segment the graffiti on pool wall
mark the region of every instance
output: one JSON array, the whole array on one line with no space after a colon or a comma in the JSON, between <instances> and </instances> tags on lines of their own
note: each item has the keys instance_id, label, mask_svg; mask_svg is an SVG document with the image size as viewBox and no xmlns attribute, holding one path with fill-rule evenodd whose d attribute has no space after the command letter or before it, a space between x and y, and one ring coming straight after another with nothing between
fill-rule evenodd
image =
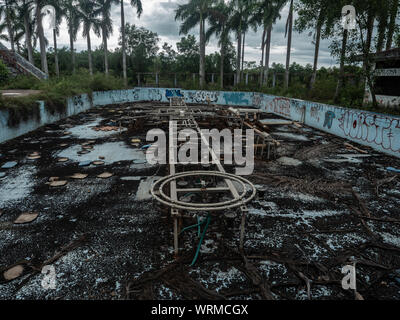
<instances>
[{"instance_id":1,"label":"graffiti on pool wall","mask_svg":"<svg viewBox=\"0 0 400 320\"><path fill-rule=\"evenodd\" d=\"M263 94L259 93L253 93L252 102L253 107L261 108L262 106L263 98Z\"/></svg>"},{"instance_id":2,"label":"graffiti on pool wall","mask_svg":"<svg viewBox=\"0 0 400 320\"><path fill-rule=\"evenodd\" d=\"M162 94L160 90L158 89L148 89L148 100L153 101L161 101L162 99Z\"/></svg>"},{"instance_id":3,"label":"graffiti on pool wall","mask_svg":"<svg viewBox=\"0 0 400 320\"><path fill-rule=\"evenodd\" d=\"M353 138L353 139L375 144L382 147L383 149L395 152L400 152L400 119L387 117L383 115L371 114L371 113L355 111L345 111L339 119L340 127L345 136Z\"/></svg>"},{"instance_id":4,"label":"graffiti on pool wall","mask_svg":"<svg viewBox=\"0 0 400 320\"><path fill-rule=\"evenodd\" d=\"M135 101L139 100L139 96L137 92L134 91L136 90L121 90L117 91L112 91L107 93L110 95L110 100L114 103L128 102Z\"/></svg>"},{"instance_id":5,"label":"graffiti on pool wall","mask_svg":"<svg viewBox=\"0 0 400 320\"><path fill-rule=\"evenodd\" d=\"M174 90L166 89L166 93L165 95L167 99L179 97L181 98L185 96L180 92L182 91L178 90Z\"/></svg>"},{"instance_id":6,"label":"graffiti on pool wall","mask_svg":"<svg viewBox=\"0 0 400 320\"><path fill-rule=\"evenodd\" d=\"M245 99L245 93L235 92L225 92L223 95L226 104L239 105L249 105L249 100L247 99Z\"/></svg>"},{"instance_id":7,"label":"graffiti on pool wall","mask_svg":"<svg viewBox=\"0 0 400 320\"><path fill-rule=\"evenodd\" d=\"M306 103L305 101L295 100L291 100L292 106L293 106L292 110L300 116L301 121L305 121L304 120L306 109Z\"/></svg>"},{"instance_id":8,"label":"graffiti on pool wall","mask_svg":"<svg viewBox=\"0 0 400 320\"><path fill-rule=\"evenodd\" d=\"M188 98L189 102L196 103L208 103L208 102L212 103L216 103L218 100L219 96L219 92L203 91L197 91L193 92L189 92L188 94Z\"/></svg>"},{"instance_id":9,"label":"graffiti on pool wall","mask_svg":"<svg viewBox=\"0 0 400 320\"><path fill-rule=\"evenodd\" d=\"M332 111L327 111L325 114L325 119L323 127L328 127L326 128L331 129L332 127L333 121L336 117L335 113Z\"/></svg>"},{"instance_id":10,"label":"graffiti on pool wall","mask_svg":"<svg viewBox=\"0 0 400 320\"><path fill-rule=\"evenodd\" d=\"M290 118L291 116L290 99L284 98L274 98L272 101L267 104L266 109L269 113L270 112L282 115Z\"/></svg>"},{"instance_id":11,"label":"graffiti on pool wall","mask_svg":"<svg viewBox=\"0 0 400 320\"><path fill-rule=\"evenodd\" d=\"M310 109L310 117L313 121L314 120L319 123L320 121L320 112L323 108L322 109L321 105L312 105Z\"/></svg>"},{"instance_id":12,"label":"graffiti on pool wall","mask_svg":"<svg viewBox=\"0 0 400 320\"><path fill-rule=\"evenodd\" d=\"M73 98L73 102L74 106L83 106L84 104L82 100L82 96L74 96Z\"/></svg>"}]
</instances>

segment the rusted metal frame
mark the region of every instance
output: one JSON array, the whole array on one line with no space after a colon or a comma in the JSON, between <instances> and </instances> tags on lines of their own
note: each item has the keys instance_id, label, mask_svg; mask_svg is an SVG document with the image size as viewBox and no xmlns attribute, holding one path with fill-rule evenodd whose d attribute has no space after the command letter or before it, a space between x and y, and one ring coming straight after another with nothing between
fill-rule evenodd
<instances>
[{"instance_id":1,"label":"rusted metal frame","mask_svg":"<svg viewBox=\"0 0 400 320\"><path fill-rule=\"evenodd\" d=\"M187 193L194 192L192 193L203 192L219 192L230 191L230 189L226 187L218 187L214 188L203 188L205 189L199 188L193 188L181 189L177 189L177 193Z\"/></svg>"},{"instance_id":2,"label":"rusted metal frame","mask_svg":"<svg viewBox=\"0 0 400 320\"><path fill-rule=\"evenodd\" d=\"M221 163L220 160L210 146L209 143L206 138L203 134L198 126L197 125L197 130L204 144L207 146L213 160L213 162L217 167L220 172L225 173L227 173L226 172ZM243 250L244 244L245 222L246 218L246 214L248 211L248 209L246 205L242 205L240 209L242 213L240 240L240 249ZM238 192L232 181L228 179L225 179L225 182L234 198L237 199L240 197Z\"/></svg>"}]
</instances>

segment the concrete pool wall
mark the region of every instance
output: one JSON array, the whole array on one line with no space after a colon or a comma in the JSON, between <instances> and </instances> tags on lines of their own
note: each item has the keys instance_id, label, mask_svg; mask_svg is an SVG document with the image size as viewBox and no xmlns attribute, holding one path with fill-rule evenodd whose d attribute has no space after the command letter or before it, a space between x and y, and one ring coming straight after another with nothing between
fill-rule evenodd
<instances>
[{"instance_id":1,"label":"concrete pool wall","mask_svg":"<svg viewBox=\"0 0 400 320\"><path fill-rule=\"evenodd\" d=\"M43 101L36 101L39 105L39 116L37 117L26 120L21 120L19 124L15 126L8 126L10 114L7 110L0 110L0 143L10 140L35 130L38 128L48 124L54 123L65 118L72 116L92 108L92 103L88 94L84 94L67 99L67 106L64 112L60 113L52 113L48 110L47 110Z\"/></svg>"},{"instance_id":2,"label":"concrete pool wall","mask_svg":"<svg viewBox=\"0 0 400 320\"><path fill-rule=\"evenodd\" d=\"M14 138L34 130L41 126L52 123L75 114L85 111L93 107L122 103L147 101L168 102L170 97L184 97L187 103L225 105L232 106L253 107L296 121L302 122L306 125L369 147L381 152L400 158L400 117L369 112L306 101L251 92L238 92L210 91L157 88L133 88L135 89L98 92L93 92L92 98L85 94L74 97L68 99L68 105L65 113L51 115L45 108L44 103L40 104L40 120L30 120L21 122L19 126L14 128L8 127L8 115L6 111L0 111L0 143Z\"/></svg>"}]
</instances>

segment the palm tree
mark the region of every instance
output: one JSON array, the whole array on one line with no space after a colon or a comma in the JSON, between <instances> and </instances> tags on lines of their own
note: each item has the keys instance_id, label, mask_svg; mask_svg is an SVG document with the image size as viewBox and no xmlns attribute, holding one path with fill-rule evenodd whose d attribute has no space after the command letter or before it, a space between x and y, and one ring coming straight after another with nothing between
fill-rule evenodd
<instances>
[{"instance_id":1,"label":"palm tree","mask_svg":"<svg viewBox=\"0 0 400 320\"><path fill-rule=\"evenodd\" d=\"M290 61L291 49L292 41L293 21L293 8L294 2L295 1L291 0L290 1L289 13L286 25L285 33L285 37L288 36L287 46L286 65L285 75L284 88L288 90L289 84L289 75Z\"/></svg>"},{"instance_id":2,"label":"palm tree","mask_svg":"<svg viewBox=\"0 0 400 320\"><path fill-rule=\"evenodd\" d=\"M241 69L242 43L242 38L243 30L245 26L244 19L244 14L247 2L248 1L242 0L232 0L230 4L230 8L232 11L232 16L229 23L232 29L236 31L237 46L236 69L236 74L235 85L240 84L241 74Z\"/></svg>"},{"instance_id":3,"label":"palm tree","mask_svg":"<svg viewBox=\"0 0 400 320\"><path fill-rule=\"evenodd\" d=\"M99 35L100 31L100 20L96 16L96 10L95 3L91 0L80 0L79 4L80 4L78 11L79 18L82 20L83 24L83 34L82 32L83 37L87 39L88 57L88 62L90 75L93 75L93 69L92 56L91 43L90 32L93 28Z\"/></svg>"},{"instance_id":4,"label":"palm tree","mask_svg":"<svg viewBox=\"0 0 400 320\"><path fill-rule=\"evenodd\" d=\"M257 25L263 25L263 31L261 43L262 56L261 57L260 85L261 86L268 82L268 77L270 54L271 42L271 38L273 25L280 16L280 12L283 6L286 4L287 0L265 0L258 3L253 10L253 14L249 22L253 25L256 32ZM265 55L265 66L264 63L264 53Z\"/></svg>"},{"instance_id":5,"label":"palm tree","mask_svg":"<svg viewBox=\"0 0 400 320\"><path fill-rule=\"evenodd\" d=\"M32 29L34 22L31 18L31 14L33 9L33 1L31 0L22 0L18 5L18 19L24 23L25 35L25 44L27 49L28 57L28 61L32 64L34 64L33 54L32 37Z\"/></svg>"},{"instance_id":6,"label":"palm tree","mask_svg":"<svg viewBox=\"0 0 400 320\"><path fill-rule=\"evenodd\" d=\"M389 9L390 1L388 0L381 0L381 5L378 9L377 19L379 23L378 26L378 36L376 46L376 51L380 53L383 49L386 35L386 30L388 26L388 20L390 11Z\"/></svg>"},{"instance_id":7,"label":"palm tree","mask_svg":"<svg viewBox=\"0 0 400 320\"><path fill-rule=\"evenodd\" d=\"M4 19L5 23L6 28L7 26L8 36L8 40L10 43L12 52L13 51L15 51L15 47L14 34L13 25L12 21L15 20L15 1L11 0L2 0L0 3L0 19Z\"/></svg>"},{"instance_id":8,"label":"palm tree","mask_svg":"<svg viewBox=\"0 0 400 320\"><path fill-rule=\"evenodd\" d=\"M76 39L80 24L79 16L77 10L77 2L74 0L62 0L61 5L62 10L63 14L66 19L68 27L68 31L70 40L70 49L71 53L72 69L73 73L75 73L76 67L76 60L74 46L74 42Z\"/></svg>"},{"instance_id":9,"label":"palm tree","mask_svg":"<svg viewBox=\"0 0 400 320\"><path fill-rule=\"evenodd\" d=\"M111 18L111 3L116 3L119 1L113 0L96 0L97 8L98 6L97 12L101 14L100 22L101 34L103 43L104 55L104 60L105 74L107 75L109 74L108 51L108 39L113 31L113 22Z\"/></svg>"},{"instance_id":10,"label":"palm tree","mask_svg":"<svg viewBox=\"0 0 400 320\"><path fill-rule=\"evenodd\" d=\"M222 90L224 86L224 71L225 53L226 47L230 41L230 37L229 35L230 31L229 27L228 22L230 18L230 9L223 0L219 0L210 10L210 14L208 20L210 27L206 33L206 42L210 39L213 34L219 37L218 43L220 47L220 86Z\"/></svg>"},{"instance_id":11,"label":"palm tree","mask_svg":"<svg viewBox=\"0 0 400 320\"><path fill-rule=\"evenodd\" d=\"M236 80L235 86L241 82L241 76L242 66L244 63L244 55L245 35L251 25L251 20L250 18L257 5L258 1L238 0L232 0L230 3L230 10L232 11L232 15L229 24L231 29L235 30L237 42Z\"/></svg>"},{"instance_id":12,"label":"palm tree","mask_svg":"<svg viewBox=\"0 0 400 320\"><path fill-rule=\"evenodd\" d=\"M14 21L11 29L12 31L11 36L8 31L9 29L9 25L6 19L2 20L1 19L0 27L1 39L11 43L12 41L14 48L15 51L15 47L20 55L22 50L21 41L25 34L24 26L18 18L18 12L16 11L12 11L10 15L10 20ZM4 31L6 31L6 34L3 34Z\"/></svg>"},{"instance_id":13,"label":"palm tree","mask_svg":"<svg viewBox=\"0 0 400 320\"><path fill-rule=\"evenodd\" d=\"M340 12L341 7L329 0L300 0L296 7L296 11L298 14L295 24L295 28L298 32L302 32L308 29L315 29L314 37L315 43L315 48L313 70L312 76L310 82L310 90L313 89L316 79L318 63L320 44L321 38L325 38L330 35L335 23L335 16L337 16L336 12Z\"/></svg>"},{"instance_id":14,"label":"palm tree","mask_svg":"<svg viewBox=\"0 0 400 320\"><path fill-rule=\"evenodd\" d=\"M37 32L39 39L40 46L41 64L41 69L48 77L49 73L47 60L46 47L46 40L44 34L43 26L42 21L42 13L41 11L43 7L45 1L43 0L35 0L36 7L35 16L36 14L37 28Z\"/></svg>"},{"instance_id":15,"label":"palm tree","mask_svg":"<svg viewBox=\"0 0 400 320\"><path fill-rule=\"evenodd\" d=\"M45 12L47 13L54 14L55 16L55 24L53 27L53 43L54 49L55 69L56 75L58 78L60 74L59 65L58 55L57 40L57 36L59 33L59 27L61 23L62 19L62 9L59 4L59 0L48 0L47 3L53 7L55 11L53 12Z\"/></svg>"},{"instance_id":16,"label":"palm tree","mask_svg":"<svg viewBox=\"0 0 400 320\"><path fill-rule=\"evenodd\" d=\"M205 82L205 51L206 45L205 26L205 22L208 16L209 12L212 2L211 0L190 0L187 4L179 5L176 11L175 20L181 20L183 21L180 27L180 34L186 34L193 28L199 24L200 30L200 62L199 66L200 84L200 88L204 90Z\"/></svg>"},{"instance_id":17,"label":"palm tree","mask_svg":"<svg viewBox=\"0 0 400 320\"><path fill-rule=\"evenodd\" d=\"M399 8L400 5L398 0L390 0L390 14L388 28L387 35L386 50L387 50L391 49L393 41L393 37L396 27L396 21Z\"/></svg>"},{"instance_id":18,"label":"palm tree","mask_svg":"<svg viewBox=\"0 0 400 320\"><path fill-rule=\"evenodd\" d=\"M120 0L121 6L121 28L122 48L122 52L123 62L122 60L123 68L123 76L125 88L127 85L127 72L126 45L125 24L124 4L124 0ZM141 0L130 0L131 6L135 7L139 19L143 11L142 3Z\"/></svg>"}]
</instances>

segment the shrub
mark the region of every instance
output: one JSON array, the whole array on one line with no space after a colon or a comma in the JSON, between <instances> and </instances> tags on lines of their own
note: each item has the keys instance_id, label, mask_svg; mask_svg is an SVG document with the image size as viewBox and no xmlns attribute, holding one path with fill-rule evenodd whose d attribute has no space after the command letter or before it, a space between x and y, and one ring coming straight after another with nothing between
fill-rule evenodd
<instances>
[{"instance_id":1,"label":"shrub","mask_svg":"<svg viewBox=\"0 0 400 320\"><path fill-rule=\"evenodd\" d=\"M38 90L41 84L41 81L34 77L32 76L20 75L13 78L9 78L7 82L2 86L2 89L13 89L32 90Z\"/></svg>"},{"instance_id":2,"label":"shrub","mask_svg":"<svg viewBox=\"0 0 400 320\"><path fill-rule=\"evenodd\" d=\"M3 62L4 61L0 60L0 85L2 85L8 81L10 74L10 73L7 67Z\"/></svg>"}]
</instances>

